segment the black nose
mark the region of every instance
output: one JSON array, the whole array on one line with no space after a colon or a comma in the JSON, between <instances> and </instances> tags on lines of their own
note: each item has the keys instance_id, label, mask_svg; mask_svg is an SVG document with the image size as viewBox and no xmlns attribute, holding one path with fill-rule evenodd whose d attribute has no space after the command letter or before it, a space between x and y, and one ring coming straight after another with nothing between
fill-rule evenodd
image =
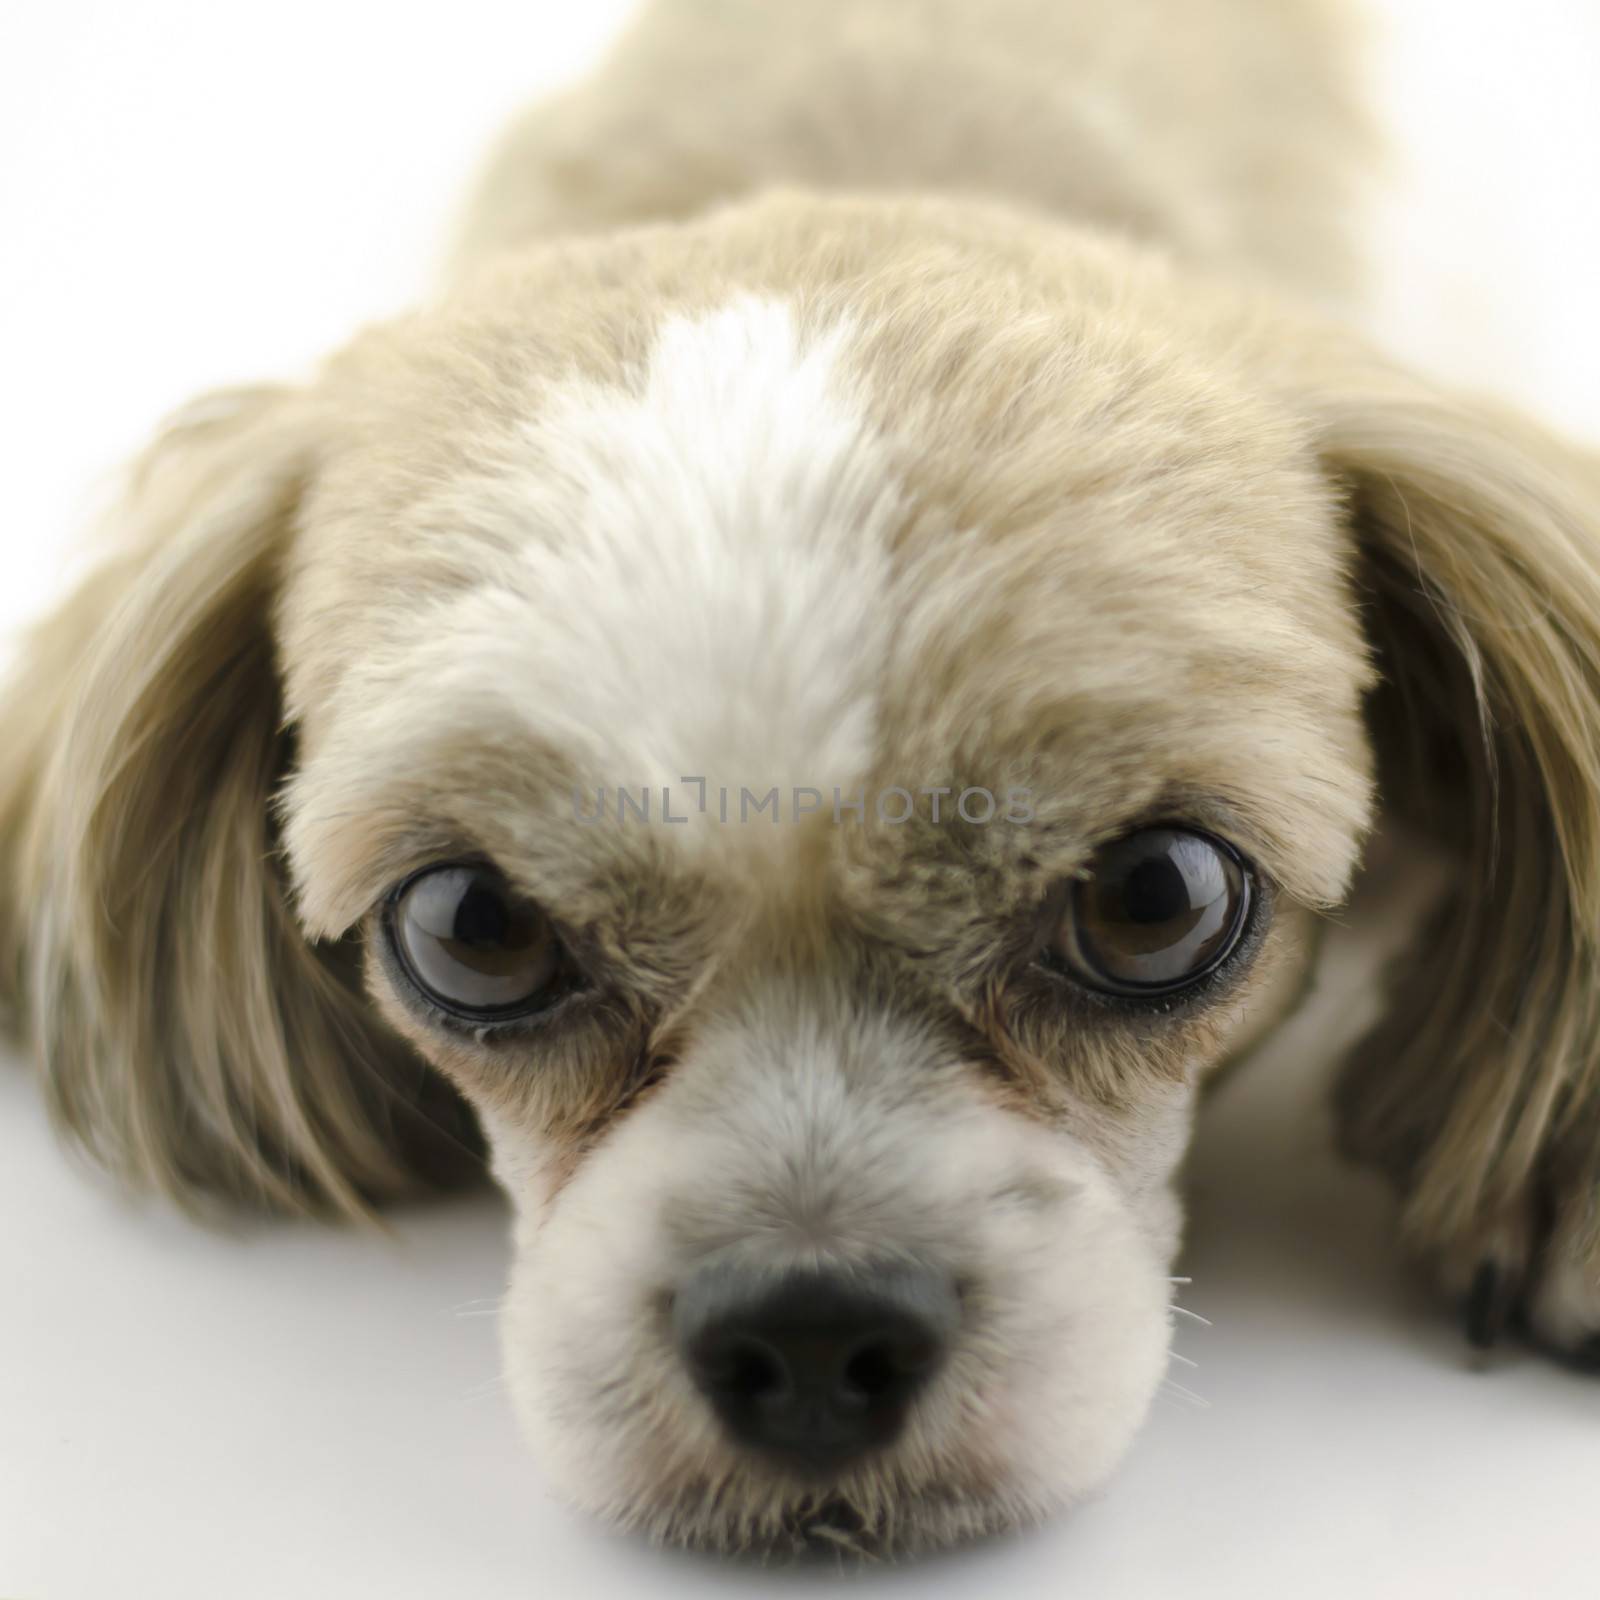
<instances>
[{"instance_id":1,"label":"black nose","mask_svg":"<svg viewBox=\"0 0 1600 1600\"><path fill-rule=\"evenodd\" d=\"M775 1280L713 1265L698 1272L675 1298L673 1317L677 1342L694 1380L735 1438L807 1470L824 1472L894 1440L912 1396L942 1363L959 1321L959 1302L949 1276L925 1269L898 1265L861 1273L795 1271Z\"/></svg>"}]
</instances>

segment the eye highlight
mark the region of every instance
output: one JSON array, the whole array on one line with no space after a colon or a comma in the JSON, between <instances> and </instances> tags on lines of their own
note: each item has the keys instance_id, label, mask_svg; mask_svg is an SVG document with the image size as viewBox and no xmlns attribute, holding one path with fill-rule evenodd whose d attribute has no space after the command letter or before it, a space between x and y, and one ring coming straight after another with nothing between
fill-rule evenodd
<instances>
[{"instance_id":1,"label":"eye highlight","mask_svg":"<svg viewBox=\"0 0 1600 1600\"><path fill-rule=\"evenodd\" d=\"M1052 935L1049 951L1052 961L1090 988L1117 995L1146 996L1168 994L1185 989L1216 969L1238 945L1249 923L1255 880L1249 864L1226 843L1201 831L1163 825L1133 832L1103 848L1091 863L1089 877L1073 884L1066 910Z\"/></svg>"},{"instance_id":2,"label":"eye highlight","mask_svg":"<svg viewBox=\"0 0 1600 1600\"><path fill-rule=\"evenodd\" d=\"M402 883L391 896L384 921L388 940L402 972L428 1000L452 1013L474 1020L524 1015L540 1010L561 997L568 968L564 948L548 916L532 901L516 892L492 866L468 863L429 868Z\"/></svg>"}]
</instances>

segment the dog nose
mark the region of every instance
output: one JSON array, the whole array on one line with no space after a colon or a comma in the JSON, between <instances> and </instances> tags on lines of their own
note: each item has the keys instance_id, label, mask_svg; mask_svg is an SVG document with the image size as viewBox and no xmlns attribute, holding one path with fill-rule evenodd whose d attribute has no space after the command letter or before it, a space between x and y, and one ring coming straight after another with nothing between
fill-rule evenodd
<instances>
[{"instance_id":1,"label":"dog nose","mask_svg":"<svg viewBox=\"0 0 1600 1600\"><path fill-rule=\"evenodd\" d=\"M895 1265L871 1272L795 1271L776 1280L715 1266L701 1269L675 1298L673 1317L676 1340L692 1377L735 1438L805 1471L824 1472L892 1441L901 1429L910 1400L944 1361L959 1321L958 1297L950 1277L932 1270Z\"/></svg>"}]
</instances>

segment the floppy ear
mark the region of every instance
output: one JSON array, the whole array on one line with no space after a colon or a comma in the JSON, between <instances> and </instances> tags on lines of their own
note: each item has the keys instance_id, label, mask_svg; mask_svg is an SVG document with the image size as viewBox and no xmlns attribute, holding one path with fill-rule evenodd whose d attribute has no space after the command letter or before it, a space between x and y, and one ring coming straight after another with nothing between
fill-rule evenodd
<instances>
[{"instance_id":1,"label":"floppy ear","mask_svg":"<svg viewBox=\"0 0 1600 1600\"><path fill-rule=\"evenodd\" d=\"M105 1165L132 1182L192 1201L206 1191L283 1210L348 1213L461 1171L457 1103L374 1015L356 989L350 951L311 949L294 925L275 852L271 799L291 752L282 726L269 622L278 569L301 481L312 468L313 430L300 397L266 390L215 398L166 433L138 467L114 520L115 553L29 640L0 709L6 757L0 788L0 991L40 1065L53 1113Z\"/></svg>"},{"instance_id":2,"label":"floppy ear","mask_svg":"<svg viewBox=\"0 0 1600 1600\"><path fill-rule=\"evenodd\" d=\"M1386 806L1436 836L1451 854L1452 882L1442 907L1393 983L1385 1016L1352 1056L1338 1098L1348 1148L1391 1174L1405 1193L1404 1228L1412 1246L1438 1263L1449 1288L1473 1291L1473 1318L1495 1320L1528 1289L1552 1234L1571 1237L1600 1201L1600 466L1517 415L1451 398L1372 359L1345 351L1321 362L1304 390L1329 468L1348 485L1364 594L1385 683L1373 713ZM1600 1253L1594 1256L1596 1306L1600 1309Z\"/></svg>"}]
</instances>

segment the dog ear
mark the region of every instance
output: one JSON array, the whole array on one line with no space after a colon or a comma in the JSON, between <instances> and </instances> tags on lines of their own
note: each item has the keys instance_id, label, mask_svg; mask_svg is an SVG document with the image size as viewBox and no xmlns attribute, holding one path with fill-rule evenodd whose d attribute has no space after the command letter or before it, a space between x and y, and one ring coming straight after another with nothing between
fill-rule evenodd
<instances>
[{"instance_id":1,"label":"dog ear","mask_svg":"<svg viewBox=\"0 0 1600 1600\"><path fill-rule=\"evenodd\" d=\"M281 718L269 617L300 486L311 471L315 437L302 396L267 389L217 398L183 417L139 463L113 520L114 553L27 642L0 711L7 757L0 783L0 980L12 1018L38 1060L55 1117L121 1177L192 1202L208 1192L288 1211L351 1213L473 1166L457 1139L459 1106L361 999L349 949L312 949L296 929L274 847L272 797L292 752Z\"/></svg>"},{"instance_id":2,"label":"dog ear","mask_svg":"<svg viewBox=\"0 0 1600 1600\"><path fill-rule=\"evenodd\" d=\"M1385 1015L1352 1056L1338 1098L1348 1149L1385 1169L1403 1188L1408 1242L1438 1264L1447 1287L1512 1303L1564 1207L1591 1207L1600 1191L1600 466L1520 416L1451 397L1351 349L1324 345L1296 402L1309 406L1327 467L1347 486L1360 563L1359 582L1385 684L1372 711L1386 808L1436 837L1451 855L1451 884L1439 912L1392 983Z\"/></svg>"}]
</instances>

